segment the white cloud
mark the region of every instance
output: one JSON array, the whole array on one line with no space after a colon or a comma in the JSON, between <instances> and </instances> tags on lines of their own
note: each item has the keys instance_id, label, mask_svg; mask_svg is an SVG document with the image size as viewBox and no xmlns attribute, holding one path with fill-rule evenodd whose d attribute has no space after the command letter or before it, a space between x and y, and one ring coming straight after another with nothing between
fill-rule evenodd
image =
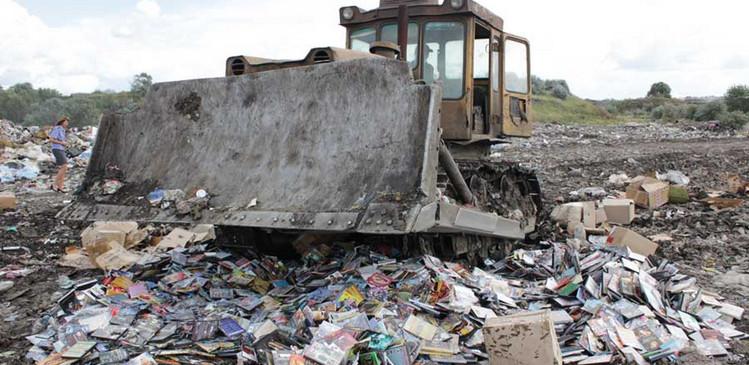
<instances>
[{"instance_id":1,"label":"white cloud","mask_svg":"<svg viewBox=\"0 0 749 365\"><path fill-rule=\"evenodd\" d=\"M156 17L160 14L161 10L160 6L156 1L152 0L140 0L136 5L136 9L143 14L150 17Z\"/></svg>"},{"instance_id":2,"label":"white cloud","mask_svg":"<svg viewBox=\"0 0 749 365\"><path fill-rule=\"evenodd\" d=\"M0 68L0 84L6 86L19 82L32 82L35 86L56 88L65 93L92 91L96 89L126 89L133 75L147 71L158 81L223 76L225 58L240 54L249 54L274 58L302 58L311 47L323 45L343 46L345 33L338 25L337 4L325 8L325 13L320 13L318 4L307 2L299 4L289 0L263 1L252 5L250 9L245 1L229 1L211 6L187 7L176 13L156 12L158 4L142 0L130 12L102 17L73 20L61 27L50 27L13 0L0 0ZM309 16L317 12L320 16Z\"/></svg>"},{"instance_id":3,"label":"white cloud","mask_svg":"<svg viewBox=\"0 0 749 365\"><path fill-rule=\"evenodd\" d=\"M523 2L500 2L485 1L488 7L504 18L506 30L526 36L531 40L534 73L542 77L567 79L574 93L589 98L643 97L653 82L664 81L670 84L675 95L682 96L722 95L729 86L736 83L749 83L749 66L727 70L723 65L732 54L749 55L749 47L744 46L743 36L749 29L742 17L749 11L749 3L726 0L715 0L708 6L698 0L663 0L659 1L637 0L598 1L594 0L556 1L535 0Z\"/></svg>"},{"instance_id":4,"label":"white cloud","mask_svg":"<svg viewBox=\"0 0 749 365\"><path fill-rule=\"evenodd\" d=\"M0 54L0 83L6 85L17 82L31 82L39 86L53 87L68 91L74 91L94 87L98 84L97 77L87 66L87 62L80 58L93 56L93 49L79 31L71 29L51 29L38 18L29 14L24 8L12 1L0 0L0 49L4 50ZM65 83L70 83L67 88Z\"/></svg>"},{"instance_id":5,"label":"white cloud","mask_svg":"<svg viewBox=\"0 0 749 365\"><path fill-rule=\"evenodd\" d=\"M134 73L148 72L158 81L222 76L226 57L241 54L275 58L302 58L312 46L343 46L345 31L338 25L338 7L354 4L366 9L376 8L379 0L327 0L322 2L282 0L192 2L163 8L154 0L141 0L129 9L94 18L71 19L62 26L51 27L13 0L0 0L0 84L7 86L12 83L28 81L38 86L53 87L65 92L80 92L98 89L125 89ZM574 93L589 98L636 97L644 95L652 82L664 81L670 84L675 95L720 95L732 84L749 82L749 47L744 46L743 36L749 28L742 19L749 9L749 4L727 0L715 0L709 7L696 0L675 1L617 0L610 1L582 0L563 2L552 0L534 0L523 2L478 0L504 19L507 31L524 36L531 41L533 72L541 77L567 79Z\"/></svg>"}]
</instances>

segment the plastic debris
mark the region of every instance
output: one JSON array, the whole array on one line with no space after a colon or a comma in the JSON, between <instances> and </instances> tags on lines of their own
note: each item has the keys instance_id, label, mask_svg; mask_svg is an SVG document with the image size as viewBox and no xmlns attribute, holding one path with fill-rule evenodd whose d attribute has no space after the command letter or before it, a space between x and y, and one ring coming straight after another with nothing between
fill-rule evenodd
<instances>
[{"instance_id":1,"label":"plastic debris","mask_svg":"<svg viewBox=\"0 0 749 365\"><path fill-rule=\"evenodd\" d=\"M680 171L672 170L668 170L667 172L662 174L660 173L656 173L656 178L663 181L667 181L673 184L686 186L690 183L690 179L686 175Z\"/></svg>"},{"instance_id":2,"label":"plastic debris","mask_svg":"<svg viewBox=\"0 0 749 365\"><path fill-rule=\"evenodd\" d=\"M631 179L630 178L627 174L622 173L620 174L613 174L609 176L608 181L611 184L615 186L624 186L629 183Z\"/></svg>"},{"instance_id":3,"label":"plastic debris","mask_svg":"<svg viewBox=\"0 0 749 365\"><path fill-rule=\"evenodd\" d=\"M0 281L0 293L6 291L10 289L14 286L14 282L12 281Z\"/></svg>"}]
</instances>

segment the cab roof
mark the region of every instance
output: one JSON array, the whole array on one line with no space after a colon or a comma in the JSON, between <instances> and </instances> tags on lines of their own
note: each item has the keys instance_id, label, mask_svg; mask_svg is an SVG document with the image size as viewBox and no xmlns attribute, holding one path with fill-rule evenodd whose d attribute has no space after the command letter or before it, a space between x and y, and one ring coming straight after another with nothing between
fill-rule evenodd
<instances>
[{"instance_id":1,"label":"cab roof","mask_svg":"<svg viewBox=\"0 0 749 365\"><path fill-rule=\"evenodd\" d=\"M451 7L451 0L445 0L441 5L439 0L380 0L380 7L372 10L364 10L356 6L342 7L339 12L341 25L346 27L386 19L397 19L398 15L398 7L402 5L407 5L409 17L432 16L461 15L471 15L482 20L497 30L503 30L503 19L472 0L463 0L463 4L458 9ZM348 20L344 18L344 10L351 8L353 12L353 17Z\"/></svg>"}]
</instances>

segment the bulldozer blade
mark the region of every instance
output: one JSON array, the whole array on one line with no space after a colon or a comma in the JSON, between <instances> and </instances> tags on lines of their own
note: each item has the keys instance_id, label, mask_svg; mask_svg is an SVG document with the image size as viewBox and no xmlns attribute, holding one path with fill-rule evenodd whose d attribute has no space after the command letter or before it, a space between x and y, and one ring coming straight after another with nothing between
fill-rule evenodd
<instances>
[{"instance_id":1,"label":"bulldozer blade","mask_svg":"<svg viewBox=\"0 0 749 365\"><path fill-rule=\"evenodd\" d=\"M131 113L106 115L102 120L81 195L59 214L60 218L76 220L131 220L168 223L211 223L217 225L322 232L354 232L372 234L401 234L417 232L452 232L523 238L523 231L518 222L464 207L452 209L438 200L437 181L441 92L439 87L414 83L406 62L375 57L222 78L183 81L155 84L148 93L141 108ZM173 207L150 206L144 197L156 188L183 190L189 197L200 188L210 195L209 209L180 216ZM98 194L97 186L114 175L126 184L112 195Z\"/></svg>"},{"instance_id":2,"label":"bulldozer blade","mask_svg":"<svg viewBox=\"0 0 749 365\"><path fill-rule=\"evenodd\" d=\"M395 202L406 210L435 194L439 116L439 89L413 83L406 63L380 58L370 58L231 77L162 83L153 86L140 109L129 114L110 114L103 118L84 184L88 192L114 166L122 172L126 186L108 200L97 204L83 195L67 212L69 218L81 218L83 211L109 210L114 219L192 221L190 217L167 217L161 209L148 207L142 197L155 188L180 189L186 192L203 189L209 193L212 210L203 215L206 221L213 215L220 215L217 224L251 225L296 228L352 229L359 221L360 213L373 203ZM397 216L379 219L402 222L400 209ZM254 207L248 208L254 200L259 203Z\"/></svg>"}]
</instances>

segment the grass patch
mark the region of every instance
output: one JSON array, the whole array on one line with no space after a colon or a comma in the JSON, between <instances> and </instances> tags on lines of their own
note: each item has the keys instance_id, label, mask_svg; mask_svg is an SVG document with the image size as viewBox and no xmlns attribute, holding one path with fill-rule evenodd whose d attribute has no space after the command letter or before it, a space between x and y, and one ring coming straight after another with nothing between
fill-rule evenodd
<instances>
[{"instance_id":1,"label":"grass patch","mask_svg":"<svg viewBox=\"0 0 749 365\"><path fill-rule=\"evenodd\" d=\"M630 117L626 117L619 115L613 115L601 107L587 100L582 99L572 95L563 100L549 95L536 95L533 97L532 112L532 118L535 122L544 123L578 124L601 125L619 124L640 120Z\"/></svg>"}]
</instances>

